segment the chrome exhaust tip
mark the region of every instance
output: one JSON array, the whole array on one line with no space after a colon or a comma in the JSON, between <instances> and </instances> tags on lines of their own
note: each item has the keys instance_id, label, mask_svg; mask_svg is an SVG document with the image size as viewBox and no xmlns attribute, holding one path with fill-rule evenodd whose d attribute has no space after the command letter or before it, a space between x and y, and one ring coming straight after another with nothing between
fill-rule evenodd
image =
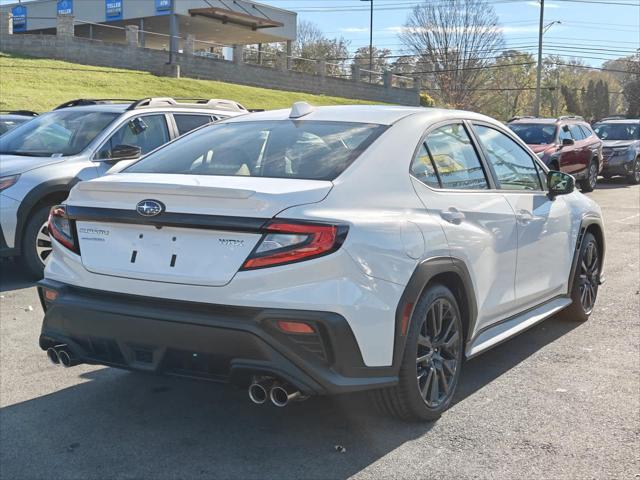
<instances>
[{"instance_id":1,"label":"chrome exhaust tip","mask_svg":"<svg viewBox=\"0 0 640 480\"><path fill-rule=\"evenodd\" d=\"M78 364L74 358L70 351L65 348L62 348L57 351L57 353L59 360L63 367L68 368Z\"/></svg>"},{"instance_id":2,"label":"chrome exhaust tip","mask_svg":"<svg viewBox=\"0 0 640 480\"><path fill-rule=\"evenodd\" d=\"M269 393L270 399L273 404L278 407L284 407L288 405L288 403L301 397L301 392L294 388L289 385L277 385L272 387Z\"/></svg>"},{"instance_id":3,"label":"chrome exhaust tip","mask_svg":"<svg viewBox=\"0 0 640 480\"><path fill-rule=\"evenodd\" d=\"M58 353L55 348L51 347L46 350L46 352L47 356L51 363L55 365L59 365L60 363L60 359Z\"/></svg>"},{"instance_id":4,"label":"chrome exhaust tip","mask_svg":"<svg viewBox=\"0 0 640 480\"><path fill-rule=\"evenodd\" d=\"M273 379L269 378L264 378L260 380L254 378L248 389L249 398L253 403L258 404L264 404L269 397L269 390L274 383Z\"/></svg>"}]
</instances>

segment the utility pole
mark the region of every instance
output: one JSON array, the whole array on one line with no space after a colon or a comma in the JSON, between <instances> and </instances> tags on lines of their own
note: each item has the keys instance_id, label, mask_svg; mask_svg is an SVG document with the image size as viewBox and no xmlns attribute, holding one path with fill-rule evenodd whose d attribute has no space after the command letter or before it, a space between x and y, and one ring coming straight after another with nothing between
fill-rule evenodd
<instances>
[{"instance_id":1,"label":"utility pole","mask_svg":"<svg viewBox=\"0 0 640 480\"><path fill-rule=\"evenodd\" d=\"M373 20L374 0L360 0L363 1L368 1L370 4L370 28L369 49L369 70L372 71L373 69ZM369 73L370 81L371 82L372 73Z\"/></svg>"},{"instance_id":2,"label":"utility pole","mask_svg":"<svg viewBox=\"0 0 640 480\"><path fill-rule=\"evenodd\" d=\"M544 0L539 0L540 2L539 34L538 53L537 69L536 84L536 92L534 110L534 116L538 117L540 114L541 92L542 59L544 26Z\"/></svg>"}]
</instances>

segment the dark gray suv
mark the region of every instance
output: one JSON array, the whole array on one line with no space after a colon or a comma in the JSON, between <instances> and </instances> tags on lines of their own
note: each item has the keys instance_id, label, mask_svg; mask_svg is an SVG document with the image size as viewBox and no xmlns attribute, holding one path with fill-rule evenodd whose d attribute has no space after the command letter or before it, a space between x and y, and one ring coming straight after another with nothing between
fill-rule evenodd
<instances>
[{"instance_id":1,"label":"dark gray suv","mask_svg":"<svg viewBox=\"0 0 640 480\"><path fill-rule=\"evenodd\" d=\"M603 142L603 167L602 174L606 179L615 176L625 176L631 184L640 184L640 119L628 119L615 117L613 118L606 118L594 125L594 130Z\"/></svg>"}]
</instances>

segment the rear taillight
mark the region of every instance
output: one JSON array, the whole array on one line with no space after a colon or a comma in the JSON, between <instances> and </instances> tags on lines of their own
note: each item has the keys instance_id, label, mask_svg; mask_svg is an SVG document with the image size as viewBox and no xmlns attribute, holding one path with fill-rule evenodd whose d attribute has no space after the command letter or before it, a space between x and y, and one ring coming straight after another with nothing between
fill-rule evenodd
<instances>
[{"instance_id":1,"label":"rear taillight","mask_svg":"<svg viewBox=\"0 0 640 480\"><path fill-rule=\"evenodd\" d=\"M64 206L60 205L52 208L49 216L48 227L49 233L54 239L67 248L76 253L80 253L74 237L73 226L67 216L66 211Z\"/></svg>"},{"instance_id":2,"label":"rear taillight","mask_svg":"<svg viewBox=\"0 0 640 480\"><path fill-rule=\"evenodd\" d=\"M292 263L310 259L329 254L337 250L343 243L347 233L348 227L341 225L285 221L273 221L266 226L266 233L242 266L242 270L248 270Z\"/></svg>"}]
</instances>

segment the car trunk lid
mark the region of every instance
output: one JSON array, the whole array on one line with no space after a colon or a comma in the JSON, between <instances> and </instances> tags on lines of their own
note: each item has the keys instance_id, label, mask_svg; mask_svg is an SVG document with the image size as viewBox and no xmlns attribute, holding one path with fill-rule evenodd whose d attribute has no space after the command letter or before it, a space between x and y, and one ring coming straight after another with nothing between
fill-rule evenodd
<instances>
[{"instance_id":1,"label":"car trunk lid","mask_svg":"<svg viewBox=\"0 0 640 480\"><path fill-rule=\"evenodd\" d=\"M223 286L233 278L262 236L260 229L267 221L283 210L293 206L321 201L331 191L332 183L324 181L266 178L122 173L78 184L72 191L67 203L69 216L75 219L82 261L86 269L94 273L161 282L214 286ZM146 216L138 212L137 206L146 202L150 206L155 202L162 207L157 215Z\"/></svg>"}]
</instances>

